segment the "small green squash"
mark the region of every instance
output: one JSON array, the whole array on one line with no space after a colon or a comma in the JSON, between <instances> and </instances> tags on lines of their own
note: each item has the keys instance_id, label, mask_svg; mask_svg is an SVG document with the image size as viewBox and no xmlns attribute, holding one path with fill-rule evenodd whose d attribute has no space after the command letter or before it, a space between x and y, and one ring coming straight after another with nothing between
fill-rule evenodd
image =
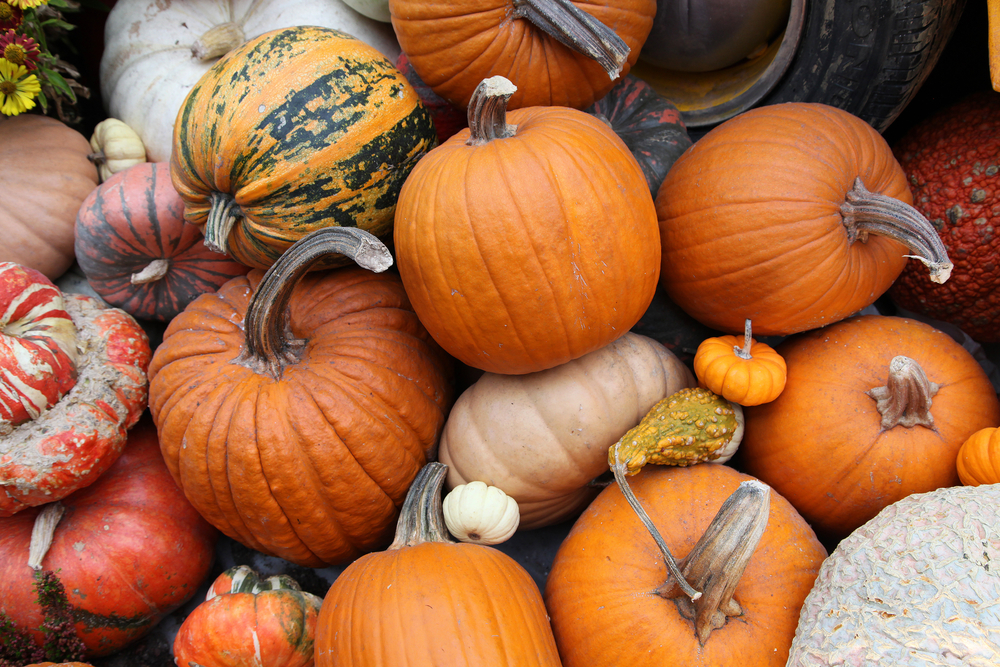
<instances>
[{"instance_id":1,"label":"small green squash","mask_svg":"<svg viewBox=\"0 0 1000 667\"><path fill-rule=\"evenodd\" d=\"M376 49L340 31L312 26L299 26L265 33L224 56L199 80L183 103L175 127L171 166L172 182L185 202L185 219L203 228L207 246L251 267L266 269L294 242L316 229L333 226L357 227L381 237L390 234L400 188L417 160L437 143L433 120L402 73ZM350 261L335 254L314 269L345 265Z\"/></svg>"}]
</instances>

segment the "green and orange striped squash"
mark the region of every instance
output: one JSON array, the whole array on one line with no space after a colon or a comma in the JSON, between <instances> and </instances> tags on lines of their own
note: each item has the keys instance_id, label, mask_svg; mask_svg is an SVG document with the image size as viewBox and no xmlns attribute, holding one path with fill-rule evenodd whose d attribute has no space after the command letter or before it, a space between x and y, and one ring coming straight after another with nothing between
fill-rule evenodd
<instances>
[{"instance_id":1,"label":"green and orange striped squash","mask_svg":"<svg viewBox=\"0 0 1000 667\"><path fill-rule=\"evenodd\" d=\"M170 170L174 186L185 202L184 219L202 228L208 246L248 266L267 269L292 243L318 228L334 226L357 227L383 238L391 232L399 190L416 161L437 143L432 118L403 74L376 49L340 31L312 26L299 26L268 32L224 56L195 84L182 105L175 128ZM349 260L335 255L325 259L319 269L348 264Z\"/></svg>"}]
</instances>

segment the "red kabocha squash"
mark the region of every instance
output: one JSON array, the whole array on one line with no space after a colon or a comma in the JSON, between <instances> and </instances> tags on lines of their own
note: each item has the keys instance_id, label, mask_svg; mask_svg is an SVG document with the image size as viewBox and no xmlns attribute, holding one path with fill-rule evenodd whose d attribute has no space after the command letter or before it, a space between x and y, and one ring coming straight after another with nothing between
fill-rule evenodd
<instances>
[{"instance_id":1,"label":"red kabocha squash","mask_svg":"<svg viewBox=\"0 0 1000 667\"><path fill-rule=\"evenodd\" d=\"M637 322L652 299L659 271L659 249L654 209L644 175L630 152L608 125L579 110L539 106L506 113L506 101L514 87L502 76L484 81L469 112L471 130L463 130L421 159L402 188L397 206L394 240L400 274L419 317L441 347L467 365L495 373L520 374L547 369L587 354L618 338Z\"/></svg>"},{"instance_id":2,"label":"red kabocha squash","mask_svg":"<svg viewBox=\"0 0 1000 667\"><path fill-rule=\"evenodd\" d=\"M186 617L174 639L173 650L175 664L181 667L242 667L249 664L258 667L311 667L314 662L314 635L322 599L301 589L297 582L288 575L278 575L262 579L250 566L240 565L231 568L219 576L210 587L205 600Z\"/></svg>"},{"instance_id":3,"label":"red kabocha squash","mask_svg":"<svg viewBox=\"0 0 1000 667\"><path fill-rule=\"evenodd\" d=\"M759 335L786 335L838 321L868 306L885 292L903 269L907 256L915 256L929 266L933 281L946 281L951 265L945 250L931 224L912 208L905 176L882 137L865 122L847 112L821 104L788 103L752 109L716 127L679 158L667 175L656 197L663 251L661 280L671 299L698 320L725 333L739 334L748 318Z\"/></svg>"},{"instance_id":4,"label":"red kabocha squash","mask_svg":"<svg viewBox=\"0 0 1000 667\"><path fill-rule=\"evenodd\" d=\"M152 423L146 418L130 432L128 445L119 459L92 485L47 506L27 510L0 521L0 608L20 629L29 631L40 645L46 640L41 631L42 614L35 597L33 573L37 570L54 572L63 585L78 637L85 643L88 657L107 655L148 633L161 619L192 597L211 568L217 533L184 498L165 467Z\"/></svg>"},{"instance_id":5,"label":"red kabocha squash","mask_svg":"<svg viewBox=\"0 0 1000 667\"><path fill-rule=\"evenodd\" d=\"M77 216L75 245L77 260L91 287L106 301L138 318L168 322L198 296L215 290L229 279L246 273L249 268L205 247L200 230L183 219L184 202L171 185L169 163L141 163L115 174L92 192L83 203Z\"/></svg>"},{"instance_id":6,"label":"red kabocha squash","mask_svg":"<svg viewBox=\"0 0 1000 667\"><path fill-rule=\"evenodd\" d=\"M956 325L977 341L991 343L1000 342L1000 236L996 230L1000 225L1000 94L991 91L976 94L928 118L908 132L893 150L907 176L914 199L914 206L932 222L955 265L951 281L943 286L935 285L917 267L907 266L888 292L895 302L908 310Z\"/></svg>"},{"instance_id":7,"label":"red kabocha squash","mask_svg":"<svg viewBox=\"0 0 1000 667\"><path fill-rule=\"evenodd\" d=\"M578 519L556 554L545 588L545 601L564 667L696 665L739 667L749 664L783 667L794 635L800 609L827 554L808 525L788 502L763 484L722 464L705 463L687 467L646 467L630 484L659 538L654 538L617 485L605 489ZM682 558L678 566L686 582L702 595L691 601L665 567L663 549L667 546Z\"/></svg>"},{"instance_id":8,"label":"red kabocha squash","mask_svg":"<svg viewBox=\"0 0 1000 667\"><path fill-rule=\"evenodd\" d=\"M483 0L463 3L428 3L417 0L390 0L389 6L393 28L401 46L421 78L443 98L463 108L469 105L475 89L482 80L499 74L508 78L519 88L511 99L511 108L535 106L566 106L583 109L607 93L619 76L629 73L652 26L657 4L652 0L629 0L558 2L539 0Z\"/></svg>"},{"instance_id":9,"label":"red kabocha squash","mask_svg":"<svg viewBox=\"0 0 1000 667\"><path fill-rule=\"evenodd\" d=\"M182 105L175 128L171 164L173 184L185 202L185 219L203 228L207 246L253 268L267 268L295 241L320 227L353 226L383 237L391 232L398 191L417 160L436 143L432 119L401 72L372 47L342 32L311 26L300 26L265 33L223 56L193 87ZM316 269L348 264L351 260L330 255Z\"/></svg>"},{"instance_id":10,"label":"red kabocha squash","mask_svg":"<svg viewBox=\"0 0 1000 667\"><path fill-rule=\"evenodd\" d=\"M872 315L857 317L785 340L776 349L787 361L787 379L784 391L771 403L746 408L746 433L740 451L742 468L767 483L789 500L821 535L840 539L866 522L886 506L909 495L959 484L955 458L966 439L981 428L1000 425L1000 402L983 369L965 349L946 334L924 323L903 318Z\"/></svg>"},{"instance_id":11,"label":"red kabocha squash","mask_svg":"<svg viewBox=\"0 0 1000 667\"><path fill-rule=\"evenodd\" d=\"M494 665L560 667L560 661L541 597L533 579L518 563L505 554L488 546L454 542L448 535L442 511L441 491L448 466L435 462L427 464L414 481L401 512L394 542L386 551L369 554L349 565L336 579L323 600L316 632L316 667L373 667L377 665Z\"/></svg>"},{"instance_id":12,"label":"red kabocha squash","mask_svg":"<svg viewBox=\"0 0 1000 667\"><path fill-rule=\"evenodd\" d=\"M265 276L259 270L227 282L217 293L200 296L169 324L150 366L150 408L159 430L163 453L174 478L195 507L225 534L251 548L309 567L346 562L390 542L394 521L410 483L427 460L433 456L451 399L450 362L421 326L396 275L354 268L301 276L330 253L347 253L369 268L383 271L392 263L388 250L371 235L353 228L334 227L318 230L288 250Z\"/></svg>"},{"instance_id":13,"label":"red kabocha squash","mask_svg":"<svg viewBox=\"0 0 1000 667\"><path fill-rule=\"evenodd\" d=\"M92 483L116 460L125 444L127 431L136 423L147 404L147 369L151 354L147 335L130 315L85 295L64 295L39 272L11 263L0 263L0 404L0 518L34 506L52 502Z\"/></svg>"},{"instance_id":14,"label":"red kabocha squash","mask_svg":"<svg viewBox=\"0 0 1000 667\"><path fill-rule=\"evenodd\" d=\"M4 177L0 182L0 198L5 204L0 210L0 261L16 263L36 269L54 281L74 263L73 227L78 209L85 198L99 184L97 168L88 160L90 145L84 136L54 118L35 114L23 114L10 118L0 119L0 164Z\"/></svg>"}]
</instances>

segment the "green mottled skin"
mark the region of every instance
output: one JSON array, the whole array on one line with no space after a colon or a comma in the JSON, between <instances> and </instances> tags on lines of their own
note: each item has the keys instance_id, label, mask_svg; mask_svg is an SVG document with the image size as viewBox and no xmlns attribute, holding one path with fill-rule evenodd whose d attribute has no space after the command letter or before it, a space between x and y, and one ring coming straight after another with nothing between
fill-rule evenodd
<instances>
[{"instance_id":1,"label":"green mottled skin","mask_svg":"<svg viewBox=\"0 0 1000 667\"><path fill-rule=\"evenodd\" d=\"M400 72L374 49L337 30L301 26L267 33L223 57L192 89L181 110L175 129L172 174L174 185L185 201L185 219L197 225L205 225L211 207L210 194L217 191L234 197L240 217L228 239L229 254L239 262L265 269L292 243L313 230L329 226L356 226L382 237L390 232L399 190L416 161L436 144L436 134L430 116Z\"/></svg>"}]
</instances>

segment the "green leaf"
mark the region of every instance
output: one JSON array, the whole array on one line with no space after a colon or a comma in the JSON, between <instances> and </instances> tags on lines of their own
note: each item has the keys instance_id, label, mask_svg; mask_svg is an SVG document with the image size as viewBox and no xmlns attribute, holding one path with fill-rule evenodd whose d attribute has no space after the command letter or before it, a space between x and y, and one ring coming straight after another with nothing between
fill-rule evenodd
<instances>
[{"instance_id":1,"label":"green leaf","mask_svg":"<svg viewBox=\"0 0 1000 667\"><path fill-rule=\"evenodd\" d=\"M53 26L61 28L65 30L72 30L76 27L74 25L67 22L58 18L51 18L41 22L41 26L45 28Z\"/></svg>"},{"instance_id":2,"label":"green leaf","mask_svg":"<svg viewBox=\"0 0 1000 667\"><path fill-rule=\"evenodd\" d=\"M57 72L52 71L47 73L46 77L50 85L59 93L61 93L69 98L72 102L76 103L76 95L63 76Z\"/></svg>"}]
</instances>

